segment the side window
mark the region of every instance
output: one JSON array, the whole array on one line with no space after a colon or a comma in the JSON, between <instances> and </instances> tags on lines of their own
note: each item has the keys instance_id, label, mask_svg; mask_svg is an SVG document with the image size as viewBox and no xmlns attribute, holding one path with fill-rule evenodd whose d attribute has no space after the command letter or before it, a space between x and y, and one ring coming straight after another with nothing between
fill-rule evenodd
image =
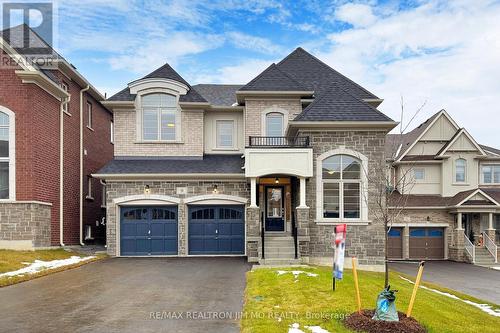
<instances>
[{"instance_id":1,"label":"side window","mask_svg":"<svg viewBox=\"0 0 500 333\"><path fill-rule=\"evenodd\" d=\"M217 148L234 148L234 120L216 120L216 132L217 140L216 144Z\"/></svg>"},{"instance_id":2,"label":"side window","mask_svg":"<svg viewBox=\"0 0 500 333\"><path fill-rule=\"evenodd\" d=\"M114 143L114 123L112 120L110 123L110 142L113 143Z\"/></svg>"},{"instance_id":3,"label":"side window","mask_svg":"<svg viewBox=\"0 0 500 333\"><path fill-rule=\"evenodd\" d=\"M466 174L467 164L466 166L467 163L465 159L460 158L455 161L455 179L454 179L456 183L465 183L467 178Z\"/></svg>"},{"instance_id":4,"label":"side window","mask_svg":"<svg viewBox=\"0 0 500 333\"><path fill-rule=\"evenodd\" d=\"M92 105L90 102L87 102L87 126L90 130L91 129L93 128L92 123L93 122Z\"/></svg>"},{"instance_id":5,"label":"side window","mask_svg":"<svg viewBox=\"0 0 500 333\"><path fill-rule=\"evenodd\" d=\"M61 85L61 87L64 91L69 92L69 88L67 84L65 82L61 82L60 87ZM69 103L65 103L63 106L63 110L64 112L69 114Z\"/></svg>"},{"instance_id":6,"label":"side window","mask_svg":"<svg viewBox=\"0 0 500 333\"><path fill-rule=\"evenodd\" d=\"M266 136L271 137L279 137L284 135L284 117L282 113L273 112L266 114Z\"/></svg>"}]
</instances>

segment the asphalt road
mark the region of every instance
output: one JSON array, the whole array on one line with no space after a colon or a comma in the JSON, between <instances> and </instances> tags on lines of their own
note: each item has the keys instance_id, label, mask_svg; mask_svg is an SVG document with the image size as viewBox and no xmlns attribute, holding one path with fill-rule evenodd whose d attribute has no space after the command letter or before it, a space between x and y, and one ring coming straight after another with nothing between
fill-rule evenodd
<instances>
[{"instance_id":1,"label":"asphalt road","mask_svg":"<svg viewBox=\"0 0 500 333\"><path fill-rule=\"evenodd\" d=\"M239 328L237 315L242 310L245 281L245 273L252 267L246 263L245 258L113 258L4 288L0 288L0 332L191 332L239 332Z\"/></svg>"}]
</instances>

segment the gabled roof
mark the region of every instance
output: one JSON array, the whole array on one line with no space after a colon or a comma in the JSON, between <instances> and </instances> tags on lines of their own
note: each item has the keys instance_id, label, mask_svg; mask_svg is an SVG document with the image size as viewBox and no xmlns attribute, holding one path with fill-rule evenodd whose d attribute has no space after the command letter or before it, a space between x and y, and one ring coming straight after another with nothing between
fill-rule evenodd
<instances>
[{"instance_id":1,"label":"gabled roof","mask_svg":"<svg viewBox=\"0 0 500 333\"><path fill-rule=\"evenodd\" d=\"M303 85L309 90L313 90L317 96L324 90L334 84L342 87L356 98L361 99L379 99L378 97L332 68L300 47L299 47L291 53L277 64L278 68Z\"/></svg>"},{"instance_id":2,"label":"gabled roof","mask_svg":"<svg viewBox=\"0 0 500 333\"><path fill-rule=\"evenodd\" d=\"M416 195L412 194L408 195L403 195L398 192L393 192L389 198L389 204L391 207L391 203L402 202L401 198L404 196L406 200L402 200L405 202L406 208L421 207L458 208L466 203L466 206L472 205L473 206L483 204L482 202L469 201L469 199L473 197L477 194L479 194L489 201L488 205L500 206L500 188L477 188L460 192L453 196L448 197L444 197L440 195Z\"/></svg>"},{"instance_id":3,"label":"gabled roof","mask_svg":"<svg viewBox=\"0 0 500 333\"><path fill-rule=\"evenodd\" d=\"M498 149L484 145L480 145L483 150L487 153L490 153L492 155L498 155L500 158L500 149Z\"/></svg>"},{"instance_id":4,"label":"gabled roof","mask_svg":"<svg viewBox=\"0 0 500 333\"><path fill-rule=\"evenodd\" d=\"M436 157L443 157L444 155L453 145L461 136L466 136L467 138L476 148L482 155L486 155L486 154L482 148L474 139L465 129L466 128L460 128L455 134L442 148L436 155Z\"/></svg>"},{"instance_id":5,"label":"gabled roof","mask_svg":"<svg viewBox=\"0 0 500 333\"><path fill-rule=\"evenodd\" d=\"M244 85L224 84L198 84L191 87L194 89L210 103L215 106L233 106L234 103L236 103L236 91L240 89Z\"/></svg>"},{"instance_id":6,"label":"gabled roof","mask_svg":"<svg viewBox=\"0 0 500 333\"><path fill-rule=\"evenodd\" d=\"M266 69L256 77L243 87L238 90L242 91L305 91L310 90L293 78L281 70L273 63Z\"/></svg>"},{"instance_id":7,"label":"gabled roof","mask_svg":"<svg viewBox=\"0 0 500 333\"><path fill-rule=\"evenodd\" d=\"M332 84L329 89L323 91L320 96L304 109L294 120L297 121L393 121L375 108L359 99L355 98L352 94L336 85Z\"/></svg>"},{"instance_id":8,"label":"gabled roof","mask_svg":"<svg viewBox=\"0 0 500 333\"><path fill-rule=\"evenodd\" d=\"M191 87L188 82L181 77L170 65L166 63L164 65L143 77L132 82L147 79L157 78L168 79L173 80L181 83L187 86L189 90L188 90L187 94L179 96L179 102L198 102L205 103L208 101ZM109 101L131 101L135 100L136 95L130 93L129 87L127 87L107 99Z\"/></svg>"}]
</instances>

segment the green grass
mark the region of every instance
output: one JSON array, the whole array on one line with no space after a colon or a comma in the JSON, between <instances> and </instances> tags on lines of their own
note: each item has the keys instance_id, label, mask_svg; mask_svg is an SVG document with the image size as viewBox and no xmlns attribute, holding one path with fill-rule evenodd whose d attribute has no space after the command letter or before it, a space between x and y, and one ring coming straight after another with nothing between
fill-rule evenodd
<instances>
[{"instance_id":1,"label":"green grass","mask_svg":"<svg viewBox=\"0 0 500 333\"><path fill-rule=\"evenodd\" d=\"M51 261L51 260L66 259L75 256L83 257L84 255L74 252L70 252L63 249L56 249L52 250L21 251L7 250L0 250L0 274L3 273L17 270L27 266L22 263L32 263L36 260ZM87 263L105 258L107 255L97 255L96 258L75 264L48 270L44 270L34 274L27 274L22 276L6 277L0 277L0 287L2 287L29 280L42 276L80 266Z\"/></svg>"},{"instance_id":2,"label":"green grass","mask_svg":"<svg viewBox=\"0 0 500 333\"><path fill-rule=\"evenodd\" d=\"M243 333L287 332L291 323L299 323L303 332L308 332L303 325L320 326L330 332L351 332L342 325L342 318L356 310L356 304L353 277L350 270L345 271L343 280L337 282L337 290L332 292L331 268L323 267L284 269L282 270L302 270L319 274L318 277L309 277L301 274L296 283L292 273L278 276L275 269L259 269L247 273L247 286L245 292L244 314L241 323ZM497 333L500 326L500 318L492 316L466 303L419 288L412 315L418 320L431 332L439 333L466 332ZM377 295L383 288L384 281L382 273L358 271L363 308L374 308ZM414 285L399 278L400 274L393 272L390 279L391 289L397 289L396 308L405 313ZM429 287L454 294L461 298L481 303L488 303L465 295L430 284L423 284ZM282 320L278 321L278 316L282 316Z\"/></svg>"}]
</instances>

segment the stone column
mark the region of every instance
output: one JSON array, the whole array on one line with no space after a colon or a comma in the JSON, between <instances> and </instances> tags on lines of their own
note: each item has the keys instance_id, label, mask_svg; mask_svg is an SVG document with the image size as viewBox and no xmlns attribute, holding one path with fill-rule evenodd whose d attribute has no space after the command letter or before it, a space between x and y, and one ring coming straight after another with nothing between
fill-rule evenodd
<instances>
[{"instance_id":1,"label":"stone column","mask_svg":"<svg viewBox=\"0 0 500 333\"><path fill-rule=\"evenodd\" d=\"M493 213L489 213L489 221L488 228L486 231L487 234L490 239L494 242L495 242L495 236L496 230L494 229L493 222Z\"/></svg>"},{"instance_id":2,"label":"stone column","mask_svg":"<svg viewBox=\"0 0 500 333\"><path fill-rule=\"evenodd\" d=\"M261 244L261 232L260 209L257 207L247 207L246 212L246 245L247 257L249 262L258 262L260 258Z\"/></svg>"},{"instance_id":3,"label":"stone column","mask_svg":"<svg viewBox=\"0 0 500 333\"><path fill-rule=\"evenodd\" d=\"M309 262L310 251L309 247L310 239L309 227L310 217L310 207L300 207L300 206L296 208L296 219L298 239L298 255L301 260L304 264Z\"/></svg>"},{"instance_id":4,"label":"stone column","mask_svg":"<svg viewBox=\"0 0 500 333\"><path fill-rule=\"evenodd\" d=\"M186 204L182 203L178 205L178 256L187 256L187 245L188 241L187 236L188 214L187 215L188 208Z\"/></svg>"},{"instance_id":5,"label":"stone column","mask_svg":"<svg viewBox=\"0 0 500 333\"><path fill-rule=\"evenodd\" d=\"M410 254L409 253L409 233L410 229L408 225L404 225L406 226L403 228L402 250L403 252L403 258L405 259L409 259Z\"/></svg>"},{"instance_id":6,"label":"stone column","mask_svg":"<svg viewBox=\"0 0 500 333\"><path fill-rule=\"evenodd\" d=\"M456 227L453 231L453 240L454 238L453 246L449 246L449 259L457 261L464 261L464 253L465 249L464 244L464 230L462 227L462 214L460 211L456 216L457 218L456 223Z\"/></svg>"},{"instance_id":7,"label":"stone column","mask_svg":"<svg viewBox=\"0 0 500 333\"><path fill-rule=\"evenodd\" d=\"M308 208L306 204L306 178L304 177L299 177L300 181L300 201L299 208Z\"/></svg>"},{"instance_id":8,"label":"stone column","mask_svg":"<svg viewBox=\"0 0 500 333\"><path fill-rule=\"evenodd\" d=\"M253 208L257 208L257 192L256 179L257 178L253 177L250 179L251 183L251 192L250 197L251 195L250 202L250 207Z\"/></svg>"}]
</instances>

